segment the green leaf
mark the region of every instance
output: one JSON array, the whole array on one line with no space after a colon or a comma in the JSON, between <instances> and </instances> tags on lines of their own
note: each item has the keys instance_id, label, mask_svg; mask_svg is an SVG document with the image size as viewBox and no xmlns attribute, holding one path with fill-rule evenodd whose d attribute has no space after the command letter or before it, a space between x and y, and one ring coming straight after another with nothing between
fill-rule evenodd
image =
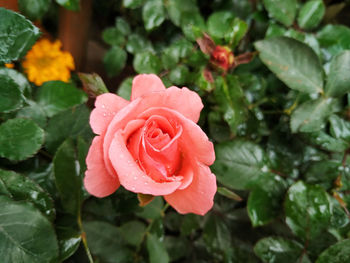
<instances>
[{"instance_id":1,"label":"green leaf","mask_svg":"<svg viewBox=\"0 0 350 263\"><path fill-rule=\"evenodd\" d=\"M305 3L300 10L298 17L298 23L301 28L309 30L314 28L318 26L322 19L325 13L326 9L324 4L322 0L312 0Z\"/></svg>"},{"instance_id":2,"label":"green leaf","mask_svg":"<svg viewBox=\"0 0 350 263\"><path fill-rule=\"evenodd\" d=\"M0 75L0 112L9 112L18 109L22 106L22 94L20 90L18 85L9 77L5 75L1 74Z\"/></svg>"},{"instance_id":3,"label":"green leaf","mask_svg":"<svg viewBox=\"0 0 350 263\"><path fill-rule=\"evenodd\" d=\"M323 187L324 189L329 190L333 188L334 182L339 175L339 170L338 170L341 165L341 163L336 161L330 160L324 160L320 161L311 163L306 172L304 177L305 182L309 183L310 184L317 184Z\"/></svg>"},{"instance_id":4,"label":"green leaf","mask_svg":"<svg viewBox=\"0 0 350 263\"><path fill-rule=\"evenodd\" d=\"M124 7L134 9L139 7L143 4L144 0L123 0L123 5Z\"/></svg>"},{"instance_id":5,"label":"green leaf","mask_svg":"<svg viewBox=\"0 0 350 263\"><path fill-rule=\"evenodd\" d=\"M164 238L164 227L162 217L158 217L157 219L153 220L149 226L150 227L148 233L154 234L155 235L162 241Z\"/></svg>"},{"instance_id":6,"label":"green leaf","mask_svg":"<svg viewBox=\"0 0 350 263\"><path fill-rule=\"evenodd\" d=\"M180 65L176 67L169 72L169 80L170 80L172 84L179 86L183 85L188 82L187 81L189 78L190 73L188 67L184 65Z\"/></svg>"},{"instance_id":7,"label":"green leaf","mask_svg":"<svg viewBox=\"0 0 350 263\"><path fill-rule=\"evenodd\" d=\"M179 60L179 57L173 52L171 48L166 48L168 49L163 50L161 57L162 63L165 69L171 69L176 67Z\"/></svg>"},{"instance_id":8,"label":"green leaf","mask_svg":"<svg viewBox=\"0 0 350 263\"><path fill-rule=\"evenodd\" d=\"M313 132L321 130L325 126L326 118L336 111L338 105L338 101L334 99L330 98L318 98L320 99L312 100L308 101L302 104L293 112L291 116L291 120L290 124L292 132Z\"/></svg>"},{"instance_id":9,"label":"green leaf","mask_svg":"<svg viewBox=\"0 0 350 263\"><path fill-rule=\"evenodd\" d=\"M133 256L133 252L124 244L119 232L118 228L110 224L100 221L90 221L83 224L85 232L86 230L87 241L93 255L100 257L104 262L109 263L121 263L132 262Z\"/></svg>"},{"instance_id":10,"label":"green leaf","mask_svg":"<svg viewBox=\"0 0 350 263\"><path fill-rule=\"evenodd\" d=\"M33 20L41 19L43 16L48 10L51 3L51 1L49 0L18 0L18 6L21 13L30 19Z\"/></svg>"},{"instance_id":11,"label":"green leaf","mask_svg":"<svg viewBox=\"0 0 350 263\"><path fill-rule=\"evenodd\" d=\"M297 8L297 1L295 0L264 0L263 2L265 7L267 10L270 16L274 18L281 23L288 27L288 26L292 25L293 22L296 14Z\"/></svg>"},{"instance_id":12,"label":"green leaf","mask_svg":"<svg viewBox=\"0 0 350 263\"><path fill-rule=\"evenodd\" d=\"M63 262L66 259L73 255L78 248L81 242L81 237L82 235L77 224L77 220L75 216L71 216L67 214L61 214L59 218L55 222L58 241L60 253L59 254L59 262Z\"/></svg>"},{"instance_id":13,"label":"green leaf","mask_svg":"<svg viewBox=\"0 0 350 263\"><path fill-rule=\"evenodd\" d=\"M341 52L345 50L350 49L350 28L347 27L342 25L336 25L328 24L320 30L317 34L317 38L319 42L322 47L326 47L328 52L329 52L334 56Z\"/></svg>"},{"instance_id":14,"label":"green leaf","mask_svg":"<svg viewBox=\"0 0 350 263\"><path fill-rule=\"evenodd\" d=\"M61 143L68 137L75 138L80 135L87 139L92 137L92 133L91 129L89 125L89 118L90 112L88 108L84 104L75 108L69 109L58 114L51 118L48 123L46 130L46 141L45 146L50 153L54 153Z\"/></svg>"},{"instance_id":15,"label":"green leaf","mask_svg":"<svg viewBox=\"0 0 350 263\"><path fill-rule=\"evenodd\" d=\"M149 233L147 236L147 248L149 255L149 262L152 263L165 263L169 262L169 258L168 254L166 250L165 244L158 238L153 234Z\"/></svg>"},{"instance_id":16,"label":"green leaf","mask_svg":"<svg viewBox=\"0 0 350 263\"><path fill-rule=\"evenodd\" d=\"M192 43L185 39L180 39L171 44L169 47L164 50L163 50L161 58L163 65L166 69L171 69L176 67L178 62L180 61L180 58L190 57L190 58L194 56L193 50L194 48Z\"/></svg>"},{"instance_id":17,"label":"green leaf","mask_svg":"<svg viewBox=\"0 0 350 263\"><path fill-rule=\"evenodd\" d=\"M215 12L210 15L207 22L208 31L210 36L220 38L225 38L230 31L233 30L233 26L234 20L235 17L233 13L229 11L218 11L220 12Z\"/></svg>"},{"instance_id":18,"label":"green leaf","mask_svg":"<svg viewBox=\"0 0 350 263\"><path fill-rule=\"evenodd\" d=\"M170 20L177 26L180 26L182 22L184 16L190 15L194 16L193 15L198 12L198 8L195 0L169 0L166 6Z\"/></svg>"},{"instance_id":19,"label":"green leaf","mask_svg":"<svg viewBox=\"0 0 350 263\"><path fill-rule=\"evenodd\" d=\"M330 66L330 70L329 72L325 90L326 95L331 96L341 96L346 93L350 92L350 73L349 75L350 67L350 50L346 50L338 54L332 58Z\"/></svg>"},{"instance_id":20,"label":"green leaf","mask_svg":"<svg viewBox=\"0 0 350 263\"><path fill-rule=\"evenodd\" d=\"M53 167L52 163L48 163L50 164L40 166L35 169L27 174L27 177L34 181L38 184L53 197L56 197L57 193L57 189L56 189L54 176L53 171Z\"/></svg>"},{"instance_id":21,"label":"green leaf","mask_svg":"<svg viewBox=\"0 0 350 263\"><path fill-rule=\"evenodd\" d=\"M0 7L0 47L1 45L0 54L0 61L5 63L17 60L25 55L38 38L40 34L39 29L33 25L30 21L26 19L21 15L12 11Z\"/></svg>"},{"instance_id":22,"label":"green leaf","mask_svg":"<svg viewBox=\"0 0 350 263\"><path fill-rule=\"evenodd\" d=\"M225 251L229 250L231 247L232 243L232 239L231 234L227 225L226 222L219 217L214 215L211 215L206 221L204 226L203 233L203 242L204 240L206 246L210 249Z\"/></svg>"},{"instance_id":23,"label":"green leaf","mask_svg":"<svg viewBox=\"0 0 350 263\"><path fill-rule=\"evenodd\" d=\"M130 53L135 55L135 54L147 51L153 51L153 48L151 42L143 36L138 34L132 34L128 37L128 41L126 45L126 50Z\"/></svg>"},{"instance_id":24,"label":"green leaf","mask_svg":"<svg viewBox=\"0 0 350 263\"><path fill-rule=\"evenodd\" d=\"M303 240L313 240L317 238L329 227L331 216L331 204L328 195L322 187L315 185L308 185L301 181L299 181L290 187L287 193L285 204L286 223L294 233Z\"/></svg>"},{"instance_id":25,"label":"green leaf","mask_svg":"<svg viewBox=\"0 0 350 263\"><path fill-rule=\"evenodd\" d=\"M254 248L255 254L265 263L296 263L300 257L303 251L303 246L296 241L290 240L280 237L268 237L262 239L258 241Z\"/></svg>"},{"instance_id":26,"label":"green leaf","mask_svg":"<svg viewBox=\"0 0 350 263\"><path fill-rule=\"evenodd\" d=\"M86 159L90 146L91 143L86 142L81 136L77 136L77 157L79 164L80 176L83 177L85 172L87 169Z\"/></svg>"},{"instance_id":27,"label":"green leaf","mask_svg":"<svg viewBox=\"0 0 350 263\"><path fill-rule=\"evenodd\" d=\"M28 201L34 204L37 209L38 209L52 222L55 218L55 210L53 201L49 194L45 191L33 181L26 177L16 173L12 171L8 171L0 169L0 180L6 188L11 198L16 201Z\"/></svg>"},{"instance_id":28,"label":"green leaf","mask_svg":"<svg viewBox=\"0 0 350 263\"><path fill-rule=\"evenodd\" d=\"M126 41L124 36L120 31L120 30L114 27L110 27L105 29L104 29L102 33L102 38L104 41L106 43L110 45L120 46L124 44L125 40Z\"/></svg>"},{"instance_id":29,"label":"green leaf","mask_svg":"<svg viewBox=\"0 0 350 263\"><path fill-rule=\"evenodd\" d=\"M242 89L240 84L236 76L231 75L224 78L220 77L216 78L215 83L216 87L214 91L214 95L217 102L223 115L224 120L227 122L230 127L232 133L235 134L237 133L239 125L243 123L246 119L247 113L246 109L245 96Z\"/></svg>"},{"instance_id":30,"label":"green leaf","mask_svg":"<svg viewBox=\"0 0 350 263\"><path fill-rule=\"evenodd\" d=\"M265 174L258 179L262 183L257 183L256 186L250 194L248 200L247 207L248 215L254 227L264 225L272 221L279 213L281 209L283 199L286 185L282 178L276 175L270 174Z\"/></svg>"},{"instance_id":31,"label":"green leaf","mask_svg":"<svg viewBox=\"0 0 350 263\"><path fill-rule=\"evenodd\" d=\"M7 68L0 68L0 76L5 76L12 79L18 86L18 87L22 93L26 95L27 94L31 92L31 87L27 79L24 75L13 69Z\"/></svg>"},{"instance_id":32,"label":"green leaf","mask_svg":"<svg viewBox=\"0 0 350 263\"><path fill-rule=\"evenodd\" d=\"M183 33L187 39L194 42L197 38L201 36L202 34L206 29L206 27L205 22L198 9L191 12L184 12L181 18L181 26Z\"/></svg>"},{"instance_id":33,"label":"green leaf","mask_svg":"<svg viewBox=\"0 0 350 263\"><path fill-rule=\"evenodd\" d=\"M130 100L131 96L132 84L133 78L129 77L131 78L126 78L120 85L117 92L118 95L127 100Z\"/></svg>"},{"instance_id":34,"label":"green leaf","mask_svg":"<svg viewBox=\"0 0 350 263\"><path fill-rule=\"evenodd\" d=\"M79 11L80 9L80 0L56 0L57 3L65 8L69 10L75 11Z\"/></svg>"},{"instance_id":35,"label":"green leaf","mask_svg":"<svg viewBox=\"0 0 350 263\"><path fill-rule=\"evenodd\" d=\"M95 97L104 93L108 93L108 90L103 80L102 79L98 74L94 73L90 74L82 73L78 73L78 75L83 85L84 91L90 95L91 96Z\"/></svg>"},{"instance_id":36,"label":"green leaf","mask_svg":"<svg viewBox=\"0 0 350 263\"><path fill-rule=\"evenodd\" d=\"M105 67L108 75L111 77L117 75L124 67L126 63L127 57L127 53L121 48L117 46L113 46L104 56L103 61Z\"/></svg>"},{"instance_id":37,"label":"green leaf","mask_svg":"<svg viewBox=\"0 0 350 263\"><path fill-rule=\"evenodd\" d=\"M341 118L336 115L332 115L329 119L330 125L330 131L331 135L337 139L342 139L348 142L350 142L350 122L345 120Z\"/></svg>"},{"instance_id":38,"label":"green leaf","mask_svg":"<svg viewBox=\"0 0 350 263\"><path fill-rule=\"evenodd\" d=\"M232 29L227 32L225 40L229 42L233 49L237 46L243 37L244 37L248 30L248 24L244 21L238 18L235 18L233 22Z\"/></svg>"},{"instance_id":39,"label":"green leaf","mask_svg":"<svg viewBox=\"0 0 350 263\"><path fill-rule=\"evenodd\" d=\"M46 125L46 115L42 108L37 104L33 101L26 100L28 101L26 101L29 105L25 107L24 107L17 112L16 117L19 118L24 118L31 119L35 122L42 128L44 128Z\"/></svg>"},{"instance_id":40,"label":"green leaf","mask_svg":"<svg viewBox=\"0 0 350 263\"><path fill-rule=\"evenodd\" d=\"M131 31L130 25L128 23L125 19L121 17L117 17L115 22L115 26L119 31L119 32L125 36L126 36L130 35Z\"/></svg>"},{"instance_id":41,"label":"green leaf","mask_svg":"<svg viewBox=\"0 0 350 263\"><path fill-rule=\"evenodd\" d=\"M255 47L260 53L260 58L268 68L290 88L309 93L322 92L323 86L323 71L322 66L317 56L310 47L296 40L285 37L277 37L275 38L271 38L255 42Z\"/></svg>"},{"instance_id":42,"label":"green leaf","mask_svg":"<svg viewBox=\"0 0 350 263\"><path fill-rule=\"evenodd\" d=\"M30 157L36 153L41 147L44 141L44 131L33 121L28 119L16 118L17 119L12 119L5 122L0 125L0 156L14 161L18 161L26 159Z\"/></svg>"},{"instance_id":43,"label":"green leaf","mask_svg":"<svg viewBox=\"0 0 350 263\"><path fill-rule=\"evenodd\" d=\"M88 98L86 94L82 91L76 88L74 84L70 83L66 83L61 81L50 81L44 83L39 89L37 95L37 99L38 103L43 109L46 113L48 117L52 117L52 116L69 108L86 102Z\"/></svg>"},{"instance_id":44,"label":"green leaf","mask_svg":"<svg viewBox=\"0 0 350 263\"><path fill-rule=\"evenodd\" d=\"M58 149L54 157L53 162L53 166L55 178L56 186L60 196L62 204L66 211L76 216L79 212L82 199L82 195L81 190L82 180L80 176L80 171L79 165L77 168L77 161L75 149L75 145L71 139L67 139Z\"/></svg>"},{"instance_id":45,"label":"green leaf","mask_svg":"<svg viewBox=\"0 0 350 263\"><path fill-rule=\"evenodd\" d=\"M128 222L124 224L119 228L120 234L128 244L135 246L138 246L143 240L146 231L146 227L145 224L140 221L134 220Z\"/></svg>"},{"instance_id":46,"label":"green leaf","mask_svg":"<svg viewBox=\"0 0 350 263\"><path fill-rule=\"evenodd\" d=\"M337 139L333 137L322 131L321 131L313 133L307 134L310 142L321 147L323 149L333 152L343 152L349 147L349 143L341 139Z\"/></svg>"},{"instance_id":47,"label":"green leaf","mask_svg":"<svg viewBox=\"0 0 350 263\"><path fill-rule=\"evenodd\" d=\"M144 208L143 206L141 211L136 213L137 216L147 219L156 219L162 216L162 210L164 203L163 199L160 197L155 197L153 201L152 201L146 206Z\"/></svg>"},{"instance_id":48,"label":"green leaf","mask_svg":"<svg viewBox=\"0 0 350 263\"><path fill-rule=\"evenodd\" d=\"M350 260L350 239L345 239L333 245L328 248L320 255L316 261L316 263L342 263L349 262Z\"/></svg>"},{"instance_id":49,"label":"green leaf","mask_svg":"<svg viewBox=\"0 0 350 263\"><path fill-rule=\"evenodd\" d=\"M218 187L217 189L217 193L226 197L233 200L237 201L241 201L243 200L239 195L232 191L224 187Z\"/></svg>"},{"instance_id":50,"label":"green leaf","mask_svg":"<svg viewBox=\"0 0 350 263\"><path fill-rule=\"evenodd\" d=\"M161 25L165 19L165 12L163 2L162 0L148 0L144 6L143 5L142 16L144 23L145 29L147 30L151 30Z\"/></svg>"},{"instance_id":51,"label":"green leaf","mask_svg":"<svg viewBox=\"0 0 350 263\"><path fill-rule=\"evenodd\" d=\"M234 189L248 189L252 184L258 180L262 173L266 168L264 160L265 156L263 150L257 145L251 142L239 140L236 140L231 142L216 144L215 148L216 156L216 160L212 167L213 170L217 177L218 181L225 185Z\"/></svg>"},{"instance_id":52,"label":"green leaf","mask_svg":"<svg viewBox=\"0 0 350 263\"><path fill-rule=\"evenodd\" d=\"M58 254L58 246L54 231L49 220L30 204L25 202L17 202L9 199L8 197L0 196L0 205L1 209L0 216L0 251L2 263L10 263L14 262L19 263L23 263L34 262L39 263L56 262Z\"/></svg>"},{"instance_id":53,"label":"green leaf","mask_svg":"<svg viewBox=\"0 0 350 263\"><path fill-rule=\"evenodd\" d=\"M137 73L153 73L157 74L160 73L161 69L161 62L159 58L155 55L150 52L145 52L141 53L137 53L134 58L133 62L133 66Z\"/></svg>"},{"instance_id":54,"label":"green leaf","mask_svg":"<svg viewBox=\"0 0 350 263\"><path fill-rule=\"evenodd\" d=\"M278 24L273 21L271 21L267 29L265 36L265 38L277 37L282 36L285 34L286 30L286 28Z\"/></svg>"},{"instance_id":55,"label":"green leaf","mask_svg":"<svg viewBox=\"0 0 350 263\"><path fill-rule=\"evenodd\" d=\"M230 127L223 120L220 113L218 112L211 111L208 115L208 121L210 137L214 139L218 143L230 140L231 134ZM209 84L208 88L212 87Z\"/></svg>"},{"instance_id":56,"label":"green leaf","mask_svg":"<svg viewBox=\"0 0 350 263\"><path fill-rule=\"evenodd\" d=\"M164 241L165 243L166 250L168 251L170 259L170 262L174 262L179 261L181 259L185 260L187 255L188 255L191 250L191 241L183 237L180 237L166 236Z\"/></svg>"}]
</instances>

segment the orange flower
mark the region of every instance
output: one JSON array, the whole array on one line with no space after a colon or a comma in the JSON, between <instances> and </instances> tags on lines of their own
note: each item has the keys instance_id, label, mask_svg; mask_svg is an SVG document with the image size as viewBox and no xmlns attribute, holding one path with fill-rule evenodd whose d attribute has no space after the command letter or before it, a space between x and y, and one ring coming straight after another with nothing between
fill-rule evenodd
<instances>
[{"instance_id":1,"label":"orange flower","mask_svg":"<svg viewBox=\"0 0 350 263\"><path fill-rule=\"evenodd\" d=\"M22 63L23 68L27 75L29 80L37 85L42 85L43 82L54 80L60 80L66 82L68 82L70 78L70 71L75 69L73 57L69 52L61 51L62 43L58 40L51 42L47 39L42 39L37 42L27 54L24 61Z\"/></svg>"},{"instance_id":2,"label":"orange flower","mask_svg":"<svg viewBox=\"0 0 350 263\"><path fill-rule=\"evenodd\" d=\"M14 64L12 63L5 63L5 67L10 68L14 68Z\"/></svg>"}]
</instances>

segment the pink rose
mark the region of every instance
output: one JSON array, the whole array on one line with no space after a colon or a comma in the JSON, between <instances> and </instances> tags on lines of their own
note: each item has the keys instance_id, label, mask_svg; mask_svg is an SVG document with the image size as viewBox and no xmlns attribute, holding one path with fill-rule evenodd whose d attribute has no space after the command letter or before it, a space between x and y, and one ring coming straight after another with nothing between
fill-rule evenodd
<instances>
[{"instance_id":1,"label":"pink rose","mask_svg":"<svg viewBox=\"0 0 350 263\"><path fill-rule=\"evenodd\" d=\"M213 207L213 200L216 190L216 178L208 166L214 162L215 156L213 145L208 139L206 135L197 124L203 105L199 96L194 92L186 88L171 87L166 89L161 80L155 75L142 74L133 79L131 100L127 101L115 94L107 93L98 96L95 103L95 108L90 115L90 124L94 132L99 135L94 138L86 160L88 169L85 174L84 183L85 187L90 194L99 197L104 197L113 193L120 185L132 192L164 197L167 202L180 213L194 213L203 215Z\"/></svg>"}]
</instances>

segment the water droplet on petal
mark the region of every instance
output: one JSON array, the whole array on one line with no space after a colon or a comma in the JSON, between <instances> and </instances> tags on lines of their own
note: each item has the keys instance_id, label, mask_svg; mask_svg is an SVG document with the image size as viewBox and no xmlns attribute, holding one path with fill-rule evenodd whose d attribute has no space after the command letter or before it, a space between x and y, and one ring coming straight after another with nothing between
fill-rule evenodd
<instances>
[{"instance_id":1,"label":"water droplet on petal","mask_svg":"<svg viewBox=\"0 0 350 263\"><path fill-rule=\"evenodd\" d=\"M148 182L143 183L146 185L148 185Z\"/></svg>"},{"instance_id":2,"label":"water droplet on petal","mask_svg":"<svg viewBox=\"0 0 350 263\"><path fill-rule=\"evenodd\" d=\"M135 190L135 187L132 187L132 190Z\"/></svg>"},{"instance_id":3,"label":"water droplet on petal","mask_svg":"<svg viewBox=\"0 0 350 263\"><path fill-rule=\"evenodd\" d=\"M106 117L106 113L103 113L103 116Z\"/></svg>"},{"instance_id":4,"label":"water droplet on petal","mask_svg":"<svg viewBox=\"0 0 350 263\"><path fill-rule=\"evenodd\" d=\"M102 104L102 108L106 108L105 104Z\"/></svg>"}]
</instances>

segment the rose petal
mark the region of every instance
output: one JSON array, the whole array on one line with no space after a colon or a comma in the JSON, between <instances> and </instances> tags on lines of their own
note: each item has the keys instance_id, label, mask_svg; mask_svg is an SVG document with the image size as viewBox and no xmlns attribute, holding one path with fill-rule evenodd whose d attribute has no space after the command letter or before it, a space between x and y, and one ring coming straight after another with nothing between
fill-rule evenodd
<instances>
[{"instance_id":1,"label":"rose petal","mask_svg":"<svg viewBox=\"0 0 350 263\"><path fill-rule=\"evenodd\" d=\"M194 172L193 171L193 167L192 163L194 160L188 156L184 156L184 157L182 161L182 165L181 169L178 173L178 176L182 176L183 178L181 182L182 183L180 187L178 189L182 190L183 189L187 188L191 183L193 179Z\"/></svg>"},{"instance_id":2,"label":"rose petal","mask_svg":"<svg viewBox=\"0 0 350 263\"><path fill-rule=\"evenodd\" d=\"M180 153L178 145L178 139L182 133L182 128L181 126L174 128L170 122L165 118L163 116L153 115L146 121L145 132L142 136L142 145L140 145L140 160L145 161L143 166L149 175L155 180L159 182L159 179L164 180L169 175L173 175L177 172L179 168L180 158ZM153 138L149 138L149 132L155 127L159 127L161 131L164 131L172 137L166 145L159 149L154 146L151 142Z\"/></svg>"},{"instance_id":3,"label":"rose petal","mask_svg":"<svg viewBox=\"0 0 350 263\"><path fill-rule=\"evenodd\" d=\"M138 118L144 118L146 119L155 114L165 116L163 117L175 119L183 128L183 132L179 139L180 146L186 154L189 154L194 157L201 162L205 164L210 165L214 162L215 158L215 154L213 144L209 140L205 133L201 129L199 126L192 121L186 118L177 112L173 110L167 108L161 107L154 107L147 110L138 116Z\"/></svg>"},{"instance_id":4,"label":"rose petal","mask_svg":"<svg viewBox=\"0 0 350 263\"><path fill-rule=\"evenodd\" d=\"M95 109L91 112L90 119L90 125L94 133L101 135L106 129L116 113L122 108L126 106L129 102L118 96L114 94L110 93L100 94L96 99L95 104Z\"/></svg>"},{"instance_id":5,"label":"rose petal","mask_svg":"<svg viewBox=\"0 0 350 263\"><path fill-rule=\"evenodd\" d=\"M192 213L203 215L207 213L211 209L213 205L213 201L217 188L216 183L216 179L215 175L211 173L210 168L202 164L198 164L192 183L184 190L177 190L173 193L169 195L164 196L165 200L176 210L181 214Z\"/></svg>"},{"instance_id":6,"label":"rose petal","mask_svg":"<svg viewBox=\"0 0 350 263\"><path fill-rule=\"evenodd\" d=\"M111 173L113 173L114 169L110 160L108 156L109 154L109 148L112 141L116 132L121 129L125 128L129 122L136 119L135 112L139 112L137 110L140 106L141 99L138 99L131 102L125 107L120 110L114 117L110 124L108 126L107 130L103 139L103 155L104 155L103 159L104 159L107 170Z\"/></svg>"},{"instance_id":7,"label":"rose petal","mask_svg":"<svg viewBox=\"0 0 350 263\"><path fill-rule=\"evenodd\" d=\"M120 185L119 181L116 176L110 175L105 167L103 159L102 148L102 140L100 136L96 136L93 140L91 145L86 159L87 167L87 171L85 172L84 185L87 191L91 194L98 197L104 197L109 195L116 191Z\"/></svg>"},{"instance_id":8,"label":"rose petal","mask_svg":"<svg viewBox=\"0 0 350 263\"><path fill-rule=\"evenodd\" d=\"M177 87L173 86L167 89L166 90L164 85L159 77L153 74L142 74L135 77L133 81L132 90L131 100L144 95L153 97L153 98L156 103L151 103L156 106L160 106L164 105L168 107L176 110L188 118L195 122L199 121L200 113L201 109L202 111L203 105L201 99L198 94L186 88L181 89ZM159 95L164 98L161 98L157 95L151 94L153 92L161 92L165 90L165 94ZM159 100L163 99L163 103Z\"/></svg>"},{"instance_id":9,"label":"rose petal","mask_svg":"<svg viewBox=\"0 0 350 263\"><path fill-rule=\"evenodd\" d=\"M116 133L119 129L123 129L128 122L134 119L137 119L137 116L146 110L155 107L164 107L173 109L181 115L184 120L184 116L189 118L193 121L197 121L201 109L203 105L200 101L200 107L198 107L198 103L193 103L193 112L198 112L195 114L191 114L190 108L183 105L182 98L187 104L192 96L194 102L196 98L200 100L200 97L195 93L185 88L184 89L180 89L174 87L167 89L163 92L155 92L151 94L142 96L135 99L117 113L114 118L108 126L104 140L104 157L108 171L112 172L113 168L108 158L109 151L109 147ZM195 152L199 154L200 158L204 160L203 162L209 165L215 160L215 156L212 143L208 141L206 136L198 126L194 123L187 119L186 121L193 123L187 126L192 134L191 127L193 126L195 130L199 130L201 132L194 132L193 138L198 134L203 134L205 135L194 140L199 142L199 146L203 141L204 143L201 147L197 147ZM191 143L191 141L187 141L187 143ZM187 96L187 101L184 97ZM153 115L160 115L156 113ZM185 94L185 96L181 95Z\"/></svg>"},{"instance_id":10,"label":"rose petal","mask_svg":"<svg viewBox=\"0 0 350 263\"><path fill-rule=\"evenodd\" d=\"M121 184L128 190L137 193L149 194L157 196L160 195L166 195L171 193L175 191L181 184L181 182L170 182L158 183L154 181L142 171L131 155L125 144L125 141L120 130L115 135L115 136L109 148L109 157L111 161L114 168L118 174L119 179Z\"/></svg>"},{"instance_id":11,"label":"rose petal","mask_svg":"<svg viewBox=\"0 0 350 263\"><path fill-rule=\"evenodd\" d=\"M157 91L164 91L165 87L161 79L157 76L153 74L142 74L138 75L133 79L132 88L131 100L137 99L136 98L149 93Z\"/></svg>"},{"instance_id":12,"label":"rose petal","mask_svg":"<svg viewBox=\"0 0 350 263\"><path fill-rule=\"evenodd\" d=\"M177 111L186 117L190 119L196 123L198 122L203 105L200 97L197 93L190 90L184 87L180 89L174 86L172 86L166 90L167 95L169 98L168 107L173 109Z\"/></svg>"}]
</instances>

